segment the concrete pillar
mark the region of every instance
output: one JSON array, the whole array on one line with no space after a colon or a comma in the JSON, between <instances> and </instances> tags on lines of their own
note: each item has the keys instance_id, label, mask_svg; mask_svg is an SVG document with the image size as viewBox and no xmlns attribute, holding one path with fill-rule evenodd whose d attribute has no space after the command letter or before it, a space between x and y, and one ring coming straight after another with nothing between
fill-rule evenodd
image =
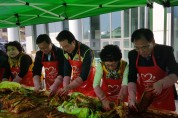
<instances>
[{"instance_id":1,"label":"concrete pillar","mask_svg":"<svg viewBox=\"0 0 178 118\"><path fill-rule=\"evenodd\" d=\"M26 39L26 53L31 54L33 50L34 52L35 49L35 40L33 34L33 26L27 26L25 27Z\"/></svg>"},{"instance_id":2,"label":"concrete pillar","mask_svg":"<svg viewBox=\"0 0 178 118\"><path fill-rule=\"evenodd\" d=\"M19 28L17 27L13 27L15 28L7 28L8 38L8 42L13 41L19 41L20 42L19 32Z\"/></svg>"},{"instance_id":3,"label":"concrete pillar","mask_svg":"<svg viewBox=\"0 0 178 118\"><path fill-rule=\"evenodd\" d=\"M69 20L69 30L73 33L75 37L78 41L82 42L82 28L81 19L77 19L79 20Z\"/></svg>"},{"instance_id":4,"label":"concrete pillar","mask_svg":"<svg viewBox=\"0 0 178 118\"><path fill-rule=\"evenodd\" d=\"M37 36L41 34L47 34L47 32L46 25L44 24L39 24L41 25L36 25L36 32Z\"/></svg>"},{"instance_id":5,"label":"concrete pillar","mask_svg":"<svg viewBox=\"0 0 178 118\"><path fill-rule=\"evenodd\" d=\"M65 30L69 30L69 21L68 20L64 20L63 23L63 29Z\"/></svg>"}]
</instances>

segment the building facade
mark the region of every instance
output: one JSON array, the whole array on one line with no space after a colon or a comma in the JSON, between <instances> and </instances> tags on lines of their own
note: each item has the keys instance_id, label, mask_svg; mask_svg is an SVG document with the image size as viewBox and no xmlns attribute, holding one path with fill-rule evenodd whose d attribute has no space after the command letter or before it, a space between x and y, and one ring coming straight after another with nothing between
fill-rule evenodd
<instances>
[{"instance_id":1,"label":"building facade","mask_svg":"<svg viewBox=\"0 0 178 118\"><path fill-rule=\"evenodd\" d=\"M75 20L63 21L52 23L29 26L25 26L26 44L26 53L30 53L39 49L38 48L35 43L35 40L38 35L44 33L49 34L52 40L55 45L60 46L55 38L59 32L65 29L71 31L79 41L89 46L94 50L95 56L97 58L99 57L98 54L103 47L108 44L113 44L119 46L122 52L124 60L127 60L128 53L133 47L130 39L131 35L136 29L143 28L149 28L153 30L156 42L156 43L170 45L174 47L175 51L176 60L178 60L178 47L175 46L178 44L178 7L166 8L166 21L165 19L165 9L160 5L154 3L153 8L147 7L143 7L133 8L121 11L114 12L86 18L80 19ZM165 22L167 23L165 28Z\"/></svg>"}]
</instances>

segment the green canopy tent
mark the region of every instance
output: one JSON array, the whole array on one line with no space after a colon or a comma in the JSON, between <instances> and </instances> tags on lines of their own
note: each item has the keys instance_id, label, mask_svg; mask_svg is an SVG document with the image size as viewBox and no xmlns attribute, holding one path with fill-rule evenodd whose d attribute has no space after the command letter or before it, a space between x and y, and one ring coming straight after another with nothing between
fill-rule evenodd
<instances>
[{"instance_id":1,"label":"green canopy tent","mask_svg":"<svg viewBox=\"0 0 178 118\"><path fill-rule=\"evenodd\" d=\"M76 19L93 16L106 13L122 10L134 7L138 7L148 5L146 4L151 4L150 0L1 0L0 5L0 28L14 27L19 26L25 26L30 25L47 23L51 22L55 22L65 20Z\"/></svg>"},{"instance_id":2,"label":"green canopy tent","mask_svg":"<svg viewBox=\"0 0 178 118\"><path fill-rule=\"evenodd\" d=\"M169 7L178 6L178 0L154 0L154 2L155 2L162 5L166 7Z\"/></svg>"}]
</instances>

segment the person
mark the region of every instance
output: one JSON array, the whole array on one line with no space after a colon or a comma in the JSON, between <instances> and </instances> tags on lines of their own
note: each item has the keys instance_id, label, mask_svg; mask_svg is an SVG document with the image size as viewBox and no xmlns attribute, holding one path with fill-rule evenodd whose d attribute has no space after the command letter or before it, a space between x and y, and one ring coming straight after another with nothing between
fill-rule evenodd
<instances>
[{"instance_id":1,"label":"person","mask_svg":"<svg viewBox=\"0 0 178 118\"><path fill-rule=\"evenodd\" d=\"M63 62L64 58L63 56L63 52L61 48L55 46L52 42L50 38L47 34L41 34L37 37L36 41L36 45L37 44L40 50L36 52L36 53L33 70L34 82L35 91L37 91L38 92L41 88L42 90L41 81L42 71L42 67L44 67L45 73L45 79L46 89L49 90L50 90L50 95L54 95L56 92L58 88L58 86L63 80Z\"/></svg>"},{"instance_id":2,"label":"person","mask_svg":"<svg viewBox=\"0 0 178 118\"><path fill-rule=\"evenodd\" d=\"M4 51L0 50L0 83L2 81L3 75L5 71L5 69L9 68L8 67L8 57L6 53Z\"/></svg>"},{"instance_id":3,"label":"person","mask_svg":"<svg viewBox=\"0 0 178 118\"><path fill-rule=\"evenodd\" d=\"M92 86L94 77L95 70L94 63L94 55L92 50L87 46L76 40L76 39L73 34L70 31L64 30L58 34L56 38L62 48L63 48L64 52L64 74L63 85L64 87L58 91L58 94L59 96L66 95L70 92L80 92L88 96L94 96L94 91Z\"/></svg>"},{"instance_id":4,"label":"person","mask_svg":"<svg viewBox=\"0 0 178 118\"><path fill-rule=\"evenodd\" d=\"M174 83L176 83L178 79L178 66L175 60L172 47L155 43L153 32L148 29L142 28L133 32L132 36L131 37L131 41L134 45L135 49L130 51L128 54L129 64L128 85L129 100L127 101L130 109L138 111L138 108L135 106L136 100L139 101L144 91L150 92L153 94L151 99L153 99L153 101L150 106L150 108L162 109L174 111L175 110L175 106L173 88ZM136 97L136 91L137 93L137 100ZM137 88L136 90L136 86L137 84Z\"/></svg>"},{"instance_id":5,"label":"person","mask_svg":"<svg viewBox=\"0 0 178 118\"><path fill-rule=\"evenodd\" d=\"M32 67L33 65L31 57L24 52L22 47L20 43L17 41L13 41L8 43L5 45L5 47L8 57L8 67L4 73L3 77L3 81L11 81L15 82L28 86L33 86L33 80Z\"/></svg>"},{"instance_id":6,"label":"person","mask_svg":"<svg viewBox=\"0 0 178 118\"><path fill-rule=\"evenodd\" d=\"M123 100L126 99L127 95L128 91L127 93L128 87L127 89L128 77L127 79L128 73L128 65L126 61L122 60L121 61L122 55L120 48L116 45L107 45L101 50L100 55L101 63L98 64L95 75L93 84L94 90L96 94L101 101L104 109L106 110L110 110L111 108L110 106L113 102L117 104L119 98L121 101L125 101ZM102 79L102 83L101 85L101 81Z\"/></svg>"}]
</instances>

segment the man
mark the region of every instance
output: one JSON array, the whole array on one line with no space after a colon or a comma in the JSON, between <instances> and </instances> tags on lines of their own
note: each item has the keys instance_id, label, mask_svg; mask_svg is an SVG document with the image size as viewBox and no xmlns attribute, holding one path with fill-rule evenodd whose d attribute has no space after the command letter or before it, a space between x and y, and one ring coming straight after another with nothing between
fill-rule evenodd
<instances>
[{"instance_id":1,"label":"man","mask_svg":"<svg viewBox=\"0 0 178 118\"><path fill-rule=\"evenodd\" d=\"M129 66L128 85L129 99L128 103L130 108L133 109L137 110L136 105L135 107L136 99L136 90L137 92L137 101L139 101L140 100L142 95L145 91L150 92L152 95L150 99L154 99L150 106L152 108L170 110L174 111L175 110L175 106L173 88L174 83L176 83L178 79L178 66L175 60L172 47L163 45L156 44L154 38L152 31L148 29L139 29L134 32L133 33L131 37L131 42L133 42L135 49L129 52L128 56L129 60ZM136 84L137 86L137 91L136 88Z\"/></svg>"},{"instance_id":2,"label":"man","mask_svg":"<svg viewBox=\"0 0 178 118\"><path fill-rule=\"evenodd\" d=\"M51 95L56 93L55 92L57 91L58 87L63 80L63 59L64 59L63 55L63 51L59 48L54 45L51 40L49 36L45 34L42 34L38 36L36 40L36 44L37 44L40 50L41 51L37 51L36 55L33 69L34 81L35 90L38 91L41 89L40 82L41 75L42 71L42 67L44 67L45 71L45 79L46 89L51 91Z\"/></svg>"},{"instance_id":3,"label":"man","mask_svg":"<svg viewBox=\"0 0 178 118\"><path fill-rule=\"evenodd\" d=\"M80 92L84 94L89 96L93 96L94 95L94 91L92 86L93 82L94 74L95 70L94 65L94 56L92 50L87 46L76 40L74 36L70 31L64 30L65 31L61 31L56 38L62 48L63 48L64 52L65 59L64 60L64 73L63 84L64 88L59 90L58 92L60 96L65 95L71 90L73 91Z\"/></svg>"},{"instance_id":4,"label":"man","mask_svg":"<svg viewBox=\"0 0 178 118\"><path fill-rule=\"evenodd\" d=\"M0 83L2 81L3 75L5 71L8 67L8 56L6 55L4 51L0 50Z\"/></svg>"}]
</instances>

